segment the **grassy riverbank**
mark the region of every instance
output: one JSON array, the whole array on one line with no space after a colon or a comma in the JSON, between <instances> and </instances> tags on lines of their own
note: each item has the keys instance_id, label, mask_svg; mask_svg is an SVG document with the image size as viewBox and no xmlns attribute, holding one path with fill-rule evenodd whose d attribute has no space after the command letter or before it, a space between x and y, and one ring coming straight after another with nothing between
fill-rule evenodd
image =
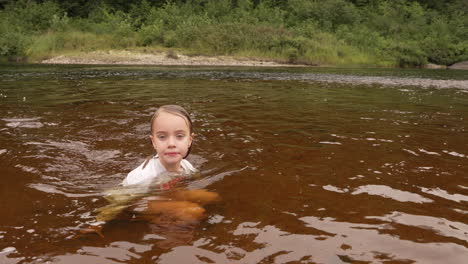
<instances>
[{"instance_id":1,"label":"grassy riverbank","mask_svg":"<svg viewBox=\"0 0 468 264\"><path fill-rule=\"evenodd\" d=\"M126 50L147 54L162 52L189 55L225 56L294 64L325 65L407 66L420 66L430 63L445 65L468 59L468 18L466 2L454 0L441 4L433 1L333 0L322 1L300 0L279 1L275 0L202 0L172 1L142 0L129 3L125 1L80 1L80 6L70 1L42 1L20 0L3 6L0 12L0 56L21 60L26 57L31 63L66 54L92 54L97 51Z\"/></svg>"}]
</instances>

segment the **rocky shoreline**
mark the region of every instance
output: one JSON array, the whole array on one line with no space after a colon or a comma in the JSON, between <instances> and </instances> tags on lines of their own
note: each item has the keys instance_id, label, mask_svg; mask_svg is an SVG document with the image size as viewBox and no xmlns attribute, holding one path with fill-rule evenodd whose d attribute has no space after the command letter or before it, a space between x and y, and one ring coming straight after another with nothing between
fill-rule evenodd
<instances>
[{"instance_id":1,"label":"rocky shoreline","mask_svg":"<svg viewBox=\"0 0 468 264\"><path fill-rule=\"evenodd\" d=\"M50 58L42 60L38 63L47 64L72 64L95 65L146 65L169 66L236 66L269 67L296 67L325 66L316 64L312 65L308 64L288 63L262 59L243 58L228 56L224 56L186 55L172 51L162 51L147 53L124 50L111 50L107 51L99 51L60 55ZM468 61L463 61L449 66L433 64L429 63L422 68L432 69L468 70Z\"/></svg>"},{"instance_id":2,"label":"rocky shoreline","mask_svg":"<svg viewBox=\"0 0 468 264\"><path fill-rule=\"evenodd\" d=\"M280 67L293 67L310 66L312 65L289 64L266 60L260 60L241 58L236 58L229 56L188 56L183 54L179 54L172 51L166 52L154 52L150 54L130 51L119 51L112 50L108 51L98 51L80 54L62 55L40 61L43 64L84 64L95 65L99 64L122 65L149 65L172 66L247 66Z\"/></svg>"},{"instance_id":3,"label":"rocky shoreline","mask_svg":"<svg viewBox=\"0 0 468 264\"><path fill-rule=\"evenodd\" d=\"M468 61L461 61L463 62L459 62L452 65L447 68L449 69L466 70L468 70Z\"/></svg>"}]
</instances>

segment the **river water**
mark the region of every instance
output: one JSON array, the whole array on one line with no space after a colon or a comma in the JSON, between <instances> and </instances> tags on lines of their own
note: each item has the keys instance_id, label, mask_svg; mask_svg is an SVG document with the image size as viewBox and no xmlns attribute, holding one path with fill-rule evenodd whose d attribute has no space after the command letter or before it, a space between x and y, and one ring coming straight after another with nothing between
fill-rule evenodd
<instances>
[{"instance_id":1,"label":"river water","mask_svg":"<svg viewBox=\"0 0 468 264\"><path fill-rule=\"evenodd\" d=\"M0 69L0 263L22 263L466 263L468 256L468 76L466 71L372 69L256 68L211 68L88 66L20 66L0 66ZM119 184L129 172L153 152L148 138L150 115L163 104L181 104L193 117L196 136L189 160L202 172L198 184L207 190L219 193L223 201L206 206L207 218L196 225L188 236L177 239L181 232L156 229L153 223L125 220L109 222L103 229L103 238L95 234L75 235L95 217L94 210L106 204L102 192Z\"/></svg>"}]
</instances>

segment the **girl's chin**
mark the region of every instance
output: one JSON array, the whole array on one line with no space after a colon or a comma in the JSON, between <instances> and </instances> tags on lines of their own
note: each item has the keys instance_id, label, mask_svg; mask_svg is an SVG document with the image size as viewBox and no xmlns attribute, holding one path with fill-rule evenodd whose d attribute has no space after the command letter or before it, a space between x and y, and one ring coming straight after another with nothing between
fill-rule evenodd
<instances>
[{"instance_id":1,"label":"girl's chin","mask_svg":"<svg viewBox=\"0 0 468 264\"><path fill-rule=\"evenodd\" d=\"M181 159L182 158L174 157L175 158L169 157L163 157L165 158L161 158L161 162L166 166L175 166L180 165Z\"/></svg>"}]
</instances>

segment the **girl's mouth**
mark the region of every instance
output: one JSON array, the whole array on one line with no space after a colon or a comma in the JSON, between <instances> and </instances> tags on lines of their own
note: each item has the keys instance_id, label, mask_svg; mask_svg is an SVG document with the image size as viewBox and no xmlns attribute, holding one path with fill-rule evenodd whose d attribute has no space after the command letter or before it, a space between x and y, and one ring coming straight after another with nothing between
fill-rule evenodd
<instances>
[{"instance_id":1,"label":"girl's mouth","mask_svg":"<svg viewBox=\"0 0 468 264\"><path fill-rule=\"evenodd\" d=\"M165 155L174 156L180 154L177 152L166 152Z\"/></svg>"}]
</instances>

